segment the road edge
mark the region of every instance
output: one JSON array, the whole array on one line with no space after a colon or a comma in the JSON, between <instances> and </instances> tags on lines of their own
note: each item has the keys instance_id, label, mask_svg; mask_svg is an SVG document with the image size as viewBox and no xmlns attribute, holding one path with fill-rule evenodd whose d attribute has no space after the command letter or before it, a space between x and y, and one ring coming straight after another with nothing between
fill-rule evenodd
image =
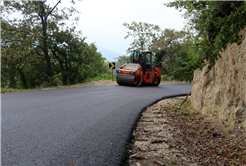
<instances>
[{"instance_id":1,"label":"road edge","mask_svg":"<svg viewBox=\"0 0 246 166\"><path fill-rule=\"evenodd\" d=\"M135 131L138 124L138 122L139 122L143 112L145 112L147 108L157 103L162 100L167 99L178 97L187 96L187 93L182 93L182 94L166 96L156 100L150 104L146 106L139 112L138 116L133 123L132 127L131 128L129 135L128 133L128 138L125 144L124 153L120 163L120 166L129 166L128 159L129 161L129 156L130 156L127 151L133 146L133 144L132 140L136 139L135 138L135 137L133 134L134 130Z\"/></svg>"}]
</instances>

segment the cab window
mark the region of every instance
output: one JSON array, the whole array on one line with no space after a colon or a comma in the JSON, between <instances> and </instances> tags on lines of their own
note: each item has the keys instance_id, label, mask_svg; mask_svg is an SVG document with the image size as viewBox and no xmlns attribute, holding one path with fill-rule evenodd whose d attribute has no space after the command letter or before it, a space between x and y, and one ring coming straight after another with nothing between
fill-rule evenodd
<instances>
[{"instance_id":1,"label":"cab window","mask_svg":"<svg viewBox=\"0 0 246 166\"><path fill-rule=\"evenodd\" d=\"M140 62L139 56L139 52L134 52L133 55L133 62Z\"/></svg>"},{"instance_id":2,"label":"cab window","mask_svg":"<svg viewBox=\"0 0 246 166\"><path fill-rule=\"evenodd\" d=\"M131 52L130 57L130 63L133 63L134 56L134 52Z\"/></svg>"},{"instance_id":3,"label":"cab window","mask_svg":"<svg viewBox=\"0 0 246 166\"><path fill-rule=\"evenodd\" d=\"M151 64L151 53L146 53L146 64Z\"/></svg>"}]
</instances>

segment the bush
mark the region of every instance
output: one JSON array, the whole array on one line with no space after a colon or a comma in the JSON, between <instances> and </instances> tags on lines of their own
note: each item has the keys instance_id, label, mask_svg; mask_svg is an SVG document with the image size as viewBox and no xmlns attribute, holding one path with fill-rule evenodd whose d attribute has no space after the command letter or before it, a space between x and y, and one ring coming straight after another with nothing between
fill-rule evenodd
<instances>
[{"instance_id":1,"label":"bush","mask_svg":"<svg viewBox=\"0 0 246 166\"><path fill-rule=\"evenodd\" d=\"M171 81L172 79L173 78L167 75L162 75L161 78L162 81Z\"/></svg>"}]
</instances>

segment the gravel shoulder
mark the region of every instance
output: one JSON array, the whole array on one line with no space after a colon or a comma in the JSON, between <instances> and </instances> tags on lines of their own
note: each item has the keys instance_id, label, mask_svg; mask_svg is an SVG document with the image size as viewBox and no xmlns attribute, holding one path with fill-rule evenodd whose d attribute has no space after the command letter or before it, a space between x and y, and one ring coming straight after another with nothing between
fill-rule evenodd
<instances>
[{"instance_id":1,"label":"gravel shoulder","mask_svg":"<svg viewBox=\"0 0 246 166\"><path fill-rule=\"evenodd\" d=\"M192 166L201 165L246 165L246 134L245 129L238 127L240 128L229 129L226 124L220 122L217 117L208 117L201 115L190 107L190 99L188 99L182 107L179 107L185 97L176 97L178 98L165 99L147 108L145 112L142 113L142 116L137 124L136 129L133 133L134 138L128 148L129 160L128 162L130 166L182 165L194 165Z\"/></svg>"},{"instance_id":2,"label":"gravel shoulder","mask_svg":"<svg viewBox=\"0 0 246 166\"><path fill-rule=\"evenodd\" d=\"M73 85L67 86L59 86L47 88L39 88L26 90L24 89L11 89L11 88L7 90L3 89L1 89L1 93L11 93L15 92L32 91L43 90L52 89L56 89L69 88L84 87L99 86L114 85L118 85L116 81L108 80L100 80L98 81L92 81L80 84ZM162 84L182 84L182 82L172 81L166 81L164 82L160 83ZM186 83L185 81L184 83Z\"/></svg>"}]
</instances>

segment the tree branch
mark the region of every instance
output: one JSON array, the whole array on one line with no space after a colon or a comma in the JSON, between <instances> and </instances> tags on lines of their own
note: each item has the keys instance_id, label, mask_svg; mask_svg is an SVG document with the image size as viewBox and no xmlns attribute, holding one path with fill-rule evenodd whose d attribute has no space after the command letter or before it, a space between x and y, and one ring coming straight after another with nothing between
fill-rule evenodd
<instances>
[{"instance_id":1,"label":"tree branch","mask_svg":"<svg viewBox=\"0 0 246 166\"><path fill-rule=\"evenodd\" d=\"M59 1L47 15L46 18L47 20L47 18L56 7L60 2L60 0Z\"/></svg>"},{"instance_id":2,"label":"tree branch","mask_svg":"<svg viewBox=\"0 0 246 166\"><path fill-rule=\"evenodd\" d=\"M180 106L181 107L185 101L186 101L188 97L191 93L191 90L189 93L183 101Z\"/></svg>"}]
</instances>

